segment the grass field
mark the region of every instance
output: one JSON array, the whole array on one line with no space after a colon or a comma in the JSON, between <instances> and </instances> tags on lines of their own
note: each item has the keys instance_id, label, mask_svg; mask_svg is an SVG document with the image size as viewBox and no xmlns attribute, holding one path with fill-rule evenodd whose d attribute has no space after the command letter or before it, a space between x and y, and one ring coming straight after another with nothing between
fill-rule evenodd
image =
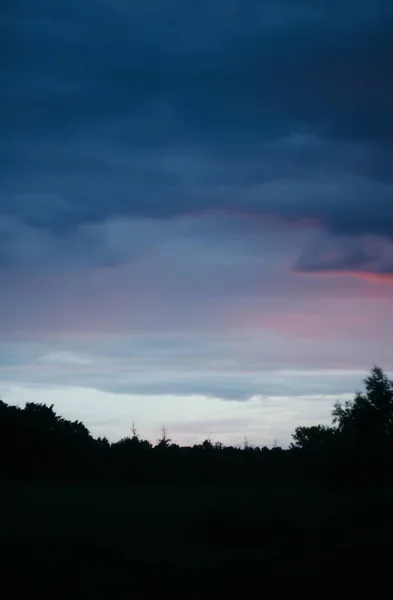
<instances>
[{"instance_id":1,"label":"grass field","mask_svg":"<svg viewBox=\"0 0 393 600\"><path fill-rule=\"evenodd\" d=\"M131 589L141 597L150 597L155 588L166 596L182 590L186 598L207 597L215 585L233 591L238 585L244 592L273 578L277 592L291 578L323 581L342 571L343 576L351 564L360 578L370 571L372 561L382 571L391 557L390 547L393 531L393 493L387 491L330 493L310 488L192 487L105 487L8 483L0 486L2 512L0 538L2 564L16 589L18 585L43 586L53 596L57 587L78 590L76 597L130 597Z\"/></svg>"}]
</instances>

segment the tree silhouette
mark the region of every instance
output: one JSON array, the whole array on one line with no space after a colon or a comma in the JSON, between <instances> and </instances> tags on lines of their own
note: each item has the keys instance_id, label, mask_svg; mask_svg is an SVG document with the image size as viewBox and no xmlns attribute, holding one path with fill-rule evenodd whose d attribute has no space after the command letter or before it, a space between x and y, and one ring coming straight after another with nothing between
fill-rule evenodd
<instances>
[{"instance_id":1,"label":"tree silhouette","mask_svg":"<svg viewBox=\"0 0 393 600\"><path fill-rule=\"evenodd\" d=\"M372 438L375 442L376 437L381 437L392 436L393 430L393 384L379 367L375 366L368 377L364 381L366 389L365 393L357 392L354 399L343 404L335 403L333 411L333 423L341 433L356 436L363 442L368 438Z\"/></svg>"},{"instance_id":2,"label":"tree silhouette","mask_svg":"<svg viewBox=\"0 0 393 600\"><path fill-rule=\"evenodd\" d=\"M145 483L168 483L189 482L209 484L224 483L251 483L313 481L318 483L363 484L392 482L393 464L393 383L379 367L374 367L364 381L365 391L355 393L353 400L334 404L332 426L320 425L300 426L295 429L289 449L279 447L276 439L272 448L251 446L245 437L243 447L226 446L210 439L192 447L182 447L172 443L164 426L156 446L141 437L133 422L130 436L111 443L105 438L94 439L83 423L66 419L56 414L54 406L29 402L22 408L8 405L0 400L0 478L41 479L53 481L102 481L138 484Z\"/></svg>"},{"instance_id":3,"label":"tree silhouette","mask_svg":"<svg viewBox=\"0 0 393 600\"><path fill-rule=\"evenodd\" d=\"M167 431L165 426L162 426L161 432L161 436L157 443L156 448L160 449L164 449L169 448L171 444L171 440L167 435Z\"/></svg>"},{"instance_id":4,"label":"tree silhouette","mask_svg":"<svg viewBox=\"0 0 393 600\"><path fill-rule=\"evenodd\" d=\"M292 435L293 442L291 446L293 448L314 451L326 446L326 445L331 443L334 439L336 432L334 428L323 425L317 425L315 426L301 426L297 427Z\"/></svg>"},{"instance_id":5,"label":"tree silhouette","mask_svg":"<svg viewBox=\"0 0 393 600\"><path fill-rule=\"evenodd\" d=\"M134 439L139 440L139 436L137 432L135 421L133 421L131 429L132 433L132 439Z\"/></svg>"}]
</instances>

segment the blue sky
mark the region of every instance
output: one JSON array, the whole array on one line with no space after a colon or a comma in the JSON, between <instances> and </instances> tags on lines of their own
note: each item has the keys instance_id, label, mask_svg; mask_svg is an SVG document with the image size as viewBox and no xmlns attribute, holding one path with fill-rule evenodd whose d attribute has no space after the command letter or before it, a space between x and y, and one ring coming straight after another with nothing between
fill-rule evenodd
<instances>
[{"instance_id":1,"label":"blue sky","mask_svg":"<svg viewBox=\"0 0 393 600\"><path fill-rule=\"evenodd\" d=\"M19 0L0 7L1 58L0 223L0 394L5 401L23 404L28 399L52 401L61 413L84 420L94 433L115 439L128 433L133 419L147 438L155 440L163 423L176 441L188 444L208 437L239 444L246 434L252 443L288 442L296 424L329 421L332 402L360 388L363 376L375 364L392 371L393 295L393 121L392 112L393 8L390 1L315 1L264 0L130 3L124 0Z\"/></svg>"}]
</instances>

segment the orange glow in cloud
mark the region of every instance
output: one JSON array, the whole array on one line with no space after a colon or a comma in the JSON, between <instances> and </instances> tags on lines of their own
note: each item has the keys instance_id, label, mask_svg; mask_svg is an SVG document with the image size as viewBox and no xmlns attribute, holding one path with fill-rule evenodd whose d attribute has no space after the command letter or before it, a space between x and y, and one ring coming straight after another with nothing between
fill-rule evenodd
<instances>
[{"instance_id":1,"label":"orange glow in cloud","mask_svg":"<svg viewBox=\"0 0 393 600\"><path fill-rule=\"evenodd\" d=\"M299 275L305 276L330 277L330 278L337 277L343 277L360 279L369 283L378 284L393 284L393 273L384 273L350 270L336 270L314 271L301 271L299 270L294 272Z\"/></svg>"}]
</instances>

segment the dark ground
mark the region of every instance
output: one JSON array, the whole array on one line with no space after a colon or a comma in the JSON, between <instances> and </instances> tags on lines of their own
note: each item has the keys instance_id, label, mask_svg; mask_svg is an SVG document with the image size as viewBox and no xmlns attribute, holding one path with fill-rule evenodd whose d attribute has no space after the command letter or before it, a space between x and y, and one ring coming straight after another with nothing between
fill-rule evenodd
<instances>
[{"instance_id":1,"label":"dark ground","mask_svg":"<svg viewBox=\"0 0 393 600\"><path fill-rule=\"evenodd\" d=\"M219 595L228 597L299 594L298 586L318 589L314 596L321 597L324 587L334 584L337 590L350 583L352 591L371 584L374 592L391 570L393 522L393 492L380 490L328 492L302 486L298 488L206 487L178 486L112 487L19 483L0 485L1 503L0 545L3 589L10 583L12 592L3 597L20 597L42 591L47 597L120 598L152 598L158 594L165 597L208 598Z\"/></svg>"}]
</instances>

